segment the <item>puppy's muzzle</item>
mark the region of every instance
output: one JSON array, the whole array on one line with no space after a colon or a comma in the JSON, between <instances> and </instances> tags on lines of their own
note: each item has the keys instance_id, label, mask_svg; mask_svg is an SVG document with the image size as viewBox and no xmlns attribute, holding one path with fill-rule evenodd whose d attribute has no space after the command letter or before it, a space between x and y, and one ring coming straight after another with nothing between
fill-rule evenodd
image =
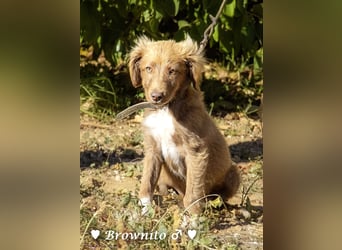
<instances>
[{"instance_id":1,"label":"puppy's muzzle","mask_svg":"<svg viewBox=\"0 0 342 250\"><path fill-rule=\"evenodd\" d=\"M161 92L152 92L151 95L151 99L152 99L154 103L160 103L162 100L164 96L165 95Z\"/></svg>"}]
</instances>

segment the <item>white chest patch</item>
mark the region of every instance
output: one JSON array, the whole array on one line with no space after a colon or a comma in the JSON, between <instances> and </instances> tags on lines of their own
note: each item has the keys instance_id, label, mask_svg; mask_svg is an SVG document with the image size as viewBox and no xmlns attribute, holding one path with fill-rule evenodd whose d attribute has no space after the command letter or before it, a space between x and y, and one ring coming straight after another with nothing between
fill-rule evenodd
<instances>
[{"instance_id":1,"label":"white chest patch","mask_svg":"<svg viewBox=\"0 0 342 250\"><path fill-rule=\"evenodd\" d=\"M174 163L178 165L180 161L179 152L178 154L177 148L175 144L172 139L173 134L175 133L175 129L173 121L172 116L167 108L166 109L162 109L155 112L146 117L143 123L143 125L149 129L151 134L156 141L160 142L160 144L163 156L165 159L167 158L171 159Z\"/></svg>"}]
</instances>

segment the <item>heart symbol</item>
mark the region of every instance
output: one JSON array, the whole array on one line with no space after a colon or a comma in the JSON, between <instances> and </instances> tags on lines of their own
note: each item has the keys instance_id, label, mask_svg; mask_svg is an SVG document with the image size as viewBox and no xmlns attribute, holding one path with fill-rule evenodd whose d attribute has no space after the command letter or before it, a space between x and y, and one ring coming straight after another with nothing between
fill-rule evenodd
<instances>
[{"instance_id":1,"label":"heart symbol","mask_svg":"<svg viewBox=\"0 0 342 250\"><path fill-rule=\"evenodd\" d=\"M196 235L197 231L195 230L188 230L188 237L189 235L190 239L193 239Z\"/></svg>"},{"instance_id":2,"label":"heart symbol","mask_svg":"<svg viewBox=\"0 0 342 250\"><path fill-rule=\"evenodd\" d=\"M100 234L100 231L98 230L91 230L91 234L94 239L96 240Z\"/></svg>"}]
</instances>

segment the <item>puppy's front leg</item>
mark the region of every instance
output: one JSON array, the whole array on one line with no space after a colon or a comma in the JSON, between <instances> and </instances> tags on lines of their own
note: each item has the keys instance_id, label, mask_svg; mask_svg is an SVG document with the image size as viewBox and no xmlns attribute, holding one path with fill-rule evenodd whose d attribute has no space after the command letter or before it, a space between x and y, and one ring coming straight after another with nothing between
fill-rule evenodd
<instances>
[{"instance_id":1,"label":"puppy's front leg","mask_svg":"<svg viewBox=\"0 0 342 250\"><path fill-rule=\"evenodd\" d=\"M185 208L188 208L188 212L197 214L201 212L203 202L194 202L205 195L206 195L205 182L206 184L206 174L208 162L208 155L207 150L204 146L191 151L188 155L186 161L187 169L186 186L186 190L185 195L183 201Z\"/></svg>"},{"instance_id":2,"label":"puppy's front leg","mask_svg":"<svg viewBox=\"0 0 342 250\"><path fill-rule=\"evenodd\" d=\"M145 207L151 203L153 197L153 193L158 180L163 162L161 155L159 152L157 152L156 148L148 146L147 147L145 143L145 152L144 165L139 195L140 201L142 206Z\"/></svg>"}]
</instances>

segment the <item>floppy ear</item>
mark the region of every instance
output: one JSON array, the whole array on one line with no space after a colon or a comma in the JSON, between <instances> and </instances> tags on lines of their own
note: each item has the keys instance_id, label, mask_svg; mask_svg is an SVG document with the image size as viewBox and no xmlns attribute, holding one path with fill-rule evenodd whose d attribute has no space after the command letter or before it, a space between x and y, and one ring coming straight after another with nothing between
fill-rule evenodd
<instances>
[{"instance_id":1,"label":"floppy ear","mask_svg":"<svg viewBox=\"0 0 342 250\"><path fill-rule=\"evenodd\" d=\"M198 60L193 60L192 58L188 58L187 60L186 58L186 65L188 66L190 74L190 77L195 89L198 90L200 90L200 86L202 81L202 77L204 69L204 64L202 64L202 62Z\"/></svg>"},{"instance_id":2,"label":"floppy ear","mask_svg":"<svg viewBox=\"0 0 342 250\"><path fill-rule=\"evenodd\" d=\"M131 51L129 55L129 59L128 66L131 80L132 84L134 87L138 87L142 85L141 73L140 70L139 63L142 57L143 57L144 51L145 50L148 43L151 42L149 39L144 36L141 36L136 42L136 44Z\"/></svg>"},{"instance_id":3,"label":"floppy ear","mask_svg":"<svg viewBox=\"0 0 342 250\"><path fill-rule=\"evenodd\" d=\"M190 74L190 77L195 89L200 91L200 87L204 70L204 66L206 62L206 61L203 55L203 50L200 50L196 42L192 40L188 35L187 38L183 41L178 43L182 46L182 52L185 58L186 65L188 66Z\"/></svg>"},{"instance_id":4,"label":"floppy ear","mask_svg":"<svg viewBox=\"0 0 342 250\"><path fill-rule=\"evenodd\" d=\"M131 80L133 86L137 88L137 87L141 86L141 78L139 66L139 62L141 58L141 57L137 55L135 57L131 52L130 56L129 65L129 72Z\"/></svg>"}]
</instances>

